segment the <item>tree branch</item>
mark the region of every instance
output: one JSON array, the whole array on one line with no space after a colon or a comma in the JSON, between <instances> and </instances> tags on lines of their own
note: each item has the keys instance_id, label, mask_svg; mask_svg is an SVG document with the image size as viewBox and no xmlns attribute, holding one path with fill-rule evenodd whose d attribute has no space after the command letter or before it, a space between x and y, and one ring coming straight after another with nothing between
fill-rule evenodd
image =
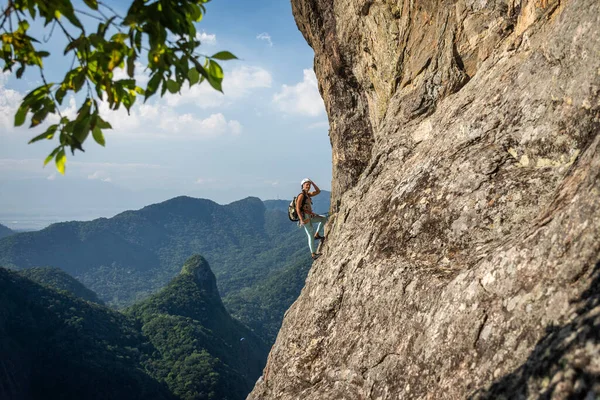
<instances>
[{"instance_id":1,"label":"tree branch","mask_svg":"<svg viewBox=\"0 0 600 400\"><path fill-rule=\"evenodd\" d=\"M67 37L71 42L75 40L69 33L65 28L61 22L57 19L55 19L55 20L62 30Z\"/></svg>"},{"instance_id":2,"label":"tree branch","mask_svg":"<svg viewBox=\"0 0 600 400\"><path fill-rule=\"evenodd\" d=\"M109 10L116 16L122 20L125 19L120 15L112 8L103 2L98 2L98 4L108 9Z\"/></svg>"},{"instance_id":3,"label":"tree branch","mask_svg":"<svg viewBox=\"0 0 600 400\"><path fill-rule=\"evenodd\" d=\"M83 10L77 9L73 9L77 12L80 13L89 17L97 20L101 22L106 22L103 19L95 15Z\"/></svg>"},{"instance_id":4,"label":"tree branch","mask_svg":"<svg viewBox=\"0 0 600 400\"><path fill-rule=\"evenodd\" d=\"M60 106L54 96L53 92L49 90L49 94L55 105L56 109L56 111L60 119L62 120L62 115L60 111ZM40 74L43 82L46 87L48 84L44 74L43 69L42 67L39 67Z\"/></svg>"},{"instance_id":5,"label":"tree branch","mask_svg":"<svg viewBox=\"0 0 600 400\"><path fill-rule=\"evenodd\" d=\"M8 4L6 9L2 10L2 14L5 16L0 24L0 29L4 29L4 25L11 12L10 10L12 7L12 1L9 1L9 4ZM11 30L12 32L12 28L11 26Z\"/></svg>"},{"instance_id":6,"label":"tree branch","mask_svg":"<svg viewBox=\"0 0 600 400\"><path fill-rule=\"evenodd\" d=\"M56 24L56 20L54 21L49 34L48 35L47 37L45 34L43 39L46 44L49 41L53 34Z\"/></svg>"}]
</instances>

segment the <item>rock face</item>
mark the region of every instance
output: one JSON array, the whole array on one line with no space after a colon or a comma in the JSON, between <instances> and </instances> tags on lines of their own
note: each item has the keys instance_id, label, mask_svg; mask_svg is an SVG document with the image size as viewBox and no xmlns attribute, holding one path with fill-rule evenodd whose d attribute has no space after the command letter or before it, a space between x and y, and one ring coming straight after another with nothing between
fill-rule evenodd
<instances>
[{"instance_id":1,"label":"rock face","mask_svg":"<svg viewBox=\"0 0 600 400\"><path fill-rule=\"evenodd\" d=\"M595 398L600 394L600 5L597 0L459 0L455 2L392 0L291 0L298 26L315 52L315 68L330 119L333 160L332 212L324 254L312 267L300 297L288 311L261 380L250 395L251 399L326 399Z\"/></svg>"}]
</instances>

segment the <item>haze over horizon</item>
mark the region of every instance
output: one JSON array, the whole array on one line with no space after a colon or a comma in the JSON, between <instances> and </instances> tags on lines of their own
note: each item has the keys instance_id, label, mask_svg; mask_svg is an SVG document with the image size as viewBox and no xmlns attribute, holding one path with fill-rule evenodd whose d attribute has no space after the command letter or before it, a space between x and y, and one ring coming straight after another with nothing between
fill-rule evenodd
<instances>
[{"instance_id":1,"label":"haze over horizon","mask_svg":"<svg viewBox=\"0 0 600 400\"><path fill-rule=\"evenodd\" d=\"M89 221L99 218L110 218L125 211L137 210L150 205L164 202L180 196L186 196L206 199L224 205L250 197L258 197L261 201L276 200L291 200L296 193L286 197L268 198L248 195L241 198L222 202L204 197L185 194L170 196L167 192L153 191L146 191L139 193L107 183L105 185L113 187L101 188L84 181L62 185L67 191L64 196L66 202L58 204L43 202L43 193L48 187L33 186L27 190L35 191L35 195L25 199L26 203L19 208L1 208L0 213L0 224L16 231L30 231L41 230L54 223L73 221ZM11 191L0 192L0 201L6 203L7 196ZM79 197L74 197L76 191L81 191ZM323 195L329 194L328 190L323 190ZM110 196L99 198L98 194ZM83 204L77 205L81 200L85 200Z\"/></svg>"}]
</instances>

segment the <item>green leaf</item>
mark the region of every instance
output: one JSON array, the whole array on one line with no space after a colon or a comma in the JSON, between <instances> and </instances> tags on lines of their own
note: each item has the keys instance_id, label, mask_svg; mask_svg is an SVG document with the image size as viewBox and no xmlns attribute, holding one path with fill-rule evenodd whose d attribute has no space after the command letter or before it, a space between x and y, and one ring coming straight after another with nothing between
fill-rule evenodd
<instances>
[{"instance_id":1,"label":"green leaf","mask_svg":"<svg viewBox=\"0 0 600 400\"><path fill-rule=\"evenodd\" d=\"M136 54L134 53L133 55L128 57L127 62L127 72L129 77L132 78L134 77L135 68L135 64Z\"/></svg>"},{"instance_id":2,"label":"green leaf","mask_svg":"<svg viewBox=\"0 0 600 400\"><path fill-rule=\"evenodd\" d=\"M198 83L200 78L200 74L196 68L194 67L195 68L191 68L188 72L188 77L190 84L190 86Z\"/></svg>"},{"instance_id":3,"label":"green leaf","mask_svg":"<svg viewBox=\"0 0 600 400\"><path fill-rule=\"evenodd\" d=\"M16 126L22 126L25 121L27 113L28 112L30 107L28 106L24 106L24 104L22 104L17 111L15 115L15 119L14 124Z\"/></svg>"},{"instance_id":4,"label":"green leaf","mask_svg":"<svg viewBox=\"0 0 600 400\"><path fill-rule=\"evenodd\" d=\"M58 146L47 156L44 162L44 167L51 161L60 149L60 146Z\"/></svg>"},{"instance_id":5,"label":"green leaf","mask_svg":"<svg viewBox=\"0 0 600 400\"><path fill-rule=\"evenodd\" d=\"M112 127L109 123L104 120L98 115L97 118L96 122L96 126L100 128L101 129L112 129Z\"/></svg>"},{"instance_id":6,"label":"green leaf","mask_svg":"<svg viewBox=\"0 0 600 400\"><path fill-rule=\"evenodd\" d=\"M147 87L145 91L145 100L146 100L154 94L157 90L162 79L162 75L159 73L155 73L155 74L149 81Z\"/></svg>"},{"instance_id":7,"label":"green leaf","mask_svg":"<svg viewBox=\"0 0 600 400\"><path fill-rule=\"evenodd\" d=\"M19 28L18 28L17 32L24 33L28 30L30 26L28 22L25 20L23 20L18 23Z\"/></svg>"},{"instance_id":8,"label":"green leaf","mask_svg":"<svg viewBox=\"0 0 600 400\"><path fill-rule=\"evenodd\" d=\"M73 77L73 81L74 91L77 92L80 90L84 83L86 78L86 70L83 68L79 67L80 71Z\"/></svg>"},{"instance_id":9,"label":"green leaf","mask_svg":"<svg viewBox=\"0 0 600 400\"><path fill-rule=\"evenodd\" d=\"M110 17L105 24L100 24L98 30L98 34L103 37L106 33L107 30L115 19L118 18L115 16Z\"/></svg>"},{"instance_id":10,"label":"green leaf","mask_svg":"<svg viewBox=\"0 0 600 400\"><path fill-rule=\"evenodd\" d=\"M66 155L64 149L60 149L60 151L56 155L55 160L56 166L58 171L63 175L65 174L66 164Z\"/></svg>"},{"instance_id":11,"label":"green leaf","mask_svg":"<svg viewBox=\"0 0 600 400\"><path fill-rule=\"evenodd\" d=\"M96 127L93 129L92 134L95 141L102 146L105 146L105 141L102 130L100 128L97 124Z\"/></svg>"},{"instance_id":12,"label":"green leaf","mask_svg":"<svg viewBox=\"0 0 600 400\"><path fill-rule=\"evenodd\" d=\"M168 89L170 93L176 93L179 91L180 87L180 85L175 81L171 79L170 78L167 82L167 89Z\"/></svg>"},{"instance_id":13,"label":"green leaf","mask_svg":"<svg viewBox=\"0 0 600 400\"><path fill-rule=\"evenodd\" d=\"M50 110L49 109L44 107L33 115L31 119L31 123L30 128L34 127L42 123L47 116Z\"/></svg>"},{"instance_id":14,"label":"green leaf","mask_svg":"<svg viewBox=\"0 0 600 400\"><path fill-rule=\"evenodd\" d=\"M34 5L30 5L29 10L30 13L32 18L35 19L36 17L36 9Z\"/></svg>"},{"instance_id":15,"label":"green leaf","mask_svg":"<svg viewBox=\"0 0 600 400\"><path fill-rule=\"evenodd\" d=\"M190 4L191 11L191 15L190 16L193 22L198 22L202 19L202 15L201 10L199 6L195 4Z\"/></svg>"},{"instance_id":16,"label":"green leaf","mask_svg":"<svg viewBox=\"0 0 600 400\"><path fill-rule=\"evenodd\" d=\"M84 0L85 4L89 6L88 7L94 10L96 10L98 9L98 5L97 0Z\"/></svg>"},{"instance_id":17,"label":"green leaf","mask_svg":"<svg viewBox=\"0 0 600 400\"><path fill-rule=\"evenodd\" d=\"M221 92L223 92L222 89L222 85L221 81L214 78L214 77L210 77L207 79L210 85L215 89Z\"/></svg>"},{"instance_id":18,"label":"green leaf","mask_svg":"<svg viewBox=\"0 0 600 400\"><path fill-rule=\"evenodd\" d=\"M118 84L126 88L131 89L135 88L135 83L136 83L135 79L121 79L117 81L115 81L115 84Z\"/></svg>"},{"instance_id":19,"label":"green leaf","mask_svg":"<svg viewBox=\"0 0 600 400\"><path fill-rule=\"evenodd\" d=\"M130 109L135 102L136 98L135 94L127 93L125 93L122 99L122 102L123 104L127 110L127 111L129 115Z\"/></svg>"},{"instance_id":20,"label":"green leaf","mask_svg":"<svg viewBox=\"0 0 600 400\"><path fill-rule=\"evenodd\" d=\"M221 84L223 77L223 72L221 68L218 63L217 63L212 60L209 61L208 75L207 79L212 87L218 91L222 92L222 84Z\"/></svg>"},{"instance_id":21,"label":"green leaf","mask_svg":"<svg viewBox=\"0 0 600 400\"><path fill-rule=\"evenodd\" d=\"M62 84L61 87L56 91L55 96L57 102L62 105L63 100L67 92L66 88L65 87L64 89Z\"/></svg>"},{"instance_id":22,"label":"green leaf","mask_svg":"<svg viewBox=\"0 0 600 400\"><path fill-rule=\"evenodd\" d=\"M28 142L28 144L29 144L45 139L49 140L53 138L58 126L59 125L55 124L48 127L47 131L35 137Z\"/></svg>"},{"instance_id":23,"label":"green leaf","mask_svg":"<svg viewBox=\"0 0 600 400\"><path fill-rule=\"evenodd\" d=\"M22 76L25 70L26 66L26 64L22 64L20 68L17 70L16 75L17 79L20 79Z\"/></svg>"},{"instance_id":24,"label":"green leaf","mask_svg":"<svg viewBox=\"0 0 600 400\"><path fill-rule=\"evenodd\" d=\"M55 84L51 83L50 84L39 86L41 87L36 88L26 95L23 100L23 104L27 104L28 105L37 100L39 100L46 96L49 92L50 88Z\"/></svg>"},{"instance_id":25,"label":"green leaf","mask_svg":"<svg viewBox=\"0 0 600 400\"><path fill-rule=\"evenodd\" d=\"M228 60L238 59L236 56L231 53L227 51L221 51L211 56L210 58L227 61Z\"/></svg>"},{"instance_id":26,"label":"green leaf","mask_svg":"<svg viewBox=\"0 0 600 400\"><path fill-rule=\"evenodd\" d=\"M135 45L138 52L141 51L142 41L142 32L138 31L137 30L134 37L135 43Z\"/></svg>"},{"instance_id":27,"label":"green leaf","mask_svg":"<svg viewBox=\"0 0 600 400\"><path fill-rule=\"evenodd\" d=\"M74 10L71 3L68 1L63 1L62 3L63 7L60 7L60 10L56 10L61 12L74 26L83 30L83 26L79 20L74 14Z\"/></svg>"},{"instance_id":28,"label":"green leaf","mask_svg":"<svg viewBox=\"0 0 600 400\"><path fill-rule=\"evenodd\" d=\"M210 60L209 65L208 73L215 78L221 80L223 79L224 75L223 71L219 64L212 60Z\"/></svg>"}]
</instances>

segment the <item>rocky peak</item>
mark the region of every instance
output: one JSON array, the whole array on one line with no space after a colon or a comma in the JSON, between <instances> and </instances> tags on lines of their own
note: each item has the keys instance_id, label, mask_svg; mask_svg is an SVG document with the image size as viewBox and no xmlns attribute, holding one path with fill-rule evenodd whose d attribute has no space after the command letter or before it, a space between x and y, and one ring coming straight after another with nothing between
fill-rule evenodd
<instances>
[{"instance_id":1,"label":"rocky peak","mask_svg":"<svg viewBox=\"0 0 600 400\"><path fill-rule=\"evenodd\" d=\"M209 297L216 298L220 303L221 302L216 283L216 278L207 261L201 255L193 255L185 262L180 275L183 279L187 277L191 278L203 293Z\"/></svg>"},{"instance_id":2,"label":"rocky peak","mask_svg":"<svg viewBox=\"0 0 600 400\"><path fill-rule=\"evenodd\" d=\"M360 0L291 0L298 26L315 52L315 69L329 116L333 158L332 211L324 254L312 267L301 295L288 311L261 380L250 397L256 399L539 398L595 398L600 392L600 347L599 332L600 185L600 4L595 0L456 1Z\"/></svg>"}]
</instances>

